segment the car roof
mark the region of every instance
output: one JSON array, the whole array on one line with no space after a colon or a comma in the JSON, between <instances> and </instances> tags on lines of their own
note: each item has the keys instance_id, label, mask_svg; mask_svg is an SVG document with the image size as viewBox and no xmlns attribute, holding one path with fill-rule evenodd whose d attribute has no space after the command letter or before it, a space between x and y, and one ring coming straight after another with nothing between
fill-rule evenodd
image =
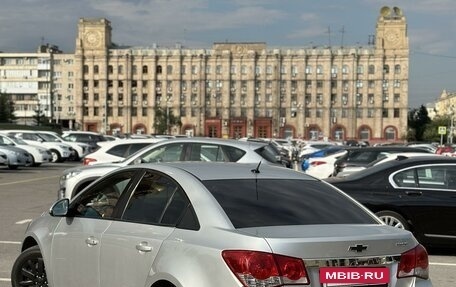
<instances>
[{"instance_id":1,"label":"car roof","mask_svg":"<svg viewBox=\"0 0 456 287\"><path fill-rule=\"evenodd\" d=\"M318 180L302 172L297 171L284 167L258 163L242 163L220 162L168 162L164 163L153 163L128 166L121 169L138 167L145 168L155 168L158 166L165 166L170 168L170 172L174 169L178 169L186 171L201 180L215 180L238 179L250 179L256 177L264 179L266 178L273 179L294 179L318 181Z\"/></svg>"}]
</instances>

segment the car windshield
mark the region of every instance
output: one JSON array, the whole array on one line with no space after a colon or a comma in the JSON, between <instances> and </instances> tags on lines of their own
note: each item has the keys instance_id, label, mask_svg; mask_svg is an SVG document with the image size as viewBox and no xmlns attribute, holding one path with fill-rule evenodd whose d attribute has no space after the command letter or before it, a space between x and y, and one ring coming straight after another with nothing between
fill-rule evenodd
<instances>
[{"instance_id":1,"label":"car windshield","mask_svg":"<svg viewBox=\"0 0 456 287\"><path fill-rule=\"evenodd\" d=\"M10 137L12 138L8 138L11 140L20 145L28 145L27 143L20 138Z\"/></svg>"},{"instance_id":2,"label":"car windshield","mask_svg":"<svg viewBox=\"0 0 456 287\"><path fill-rule=\"evenodd\" d=\"M41 133L38 135L46 141L51 142L60 142L58 138L52 135L48 134Z\"/></svg>"},{"instance_id":3,"label":"car windshield","mask_svg":"<svg viewBox=\"0 0 456 287\"><path fill-rule=\"evenodd\" d=\"M238 228L269 226L300 225L327 224L374 224L378 222L357 204L330 186L317 181L289 179L232 179L228 180L211 180L202 182L213 195L224 210L234 226Z\"/></svg>"}]
</instances>

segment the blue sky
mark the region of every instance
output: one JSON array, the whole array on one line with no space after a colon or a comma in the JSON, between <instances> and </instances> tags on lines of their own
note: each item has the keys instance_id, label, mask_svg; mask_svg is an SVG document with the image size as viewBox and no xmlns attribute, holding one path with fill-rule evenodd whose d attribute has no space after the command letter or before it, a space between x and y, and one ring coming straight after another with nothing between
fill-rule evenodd
<instances>
[{"instance_id":1,"label":"blue sky","mask_svg":"<svg viewBox=\"0 0 456 287\"><path fill-rule=\"evenodd\" d=\"M65 52L70 53L74 51L78 19L82 17L105 17L111 21L113 29L113 41L120 45L150 46L155 43L164 46L172 46L177 42L191 48L211 48L213 42L233 41L266 42L269 47L299 47L313 45L366 45L369 36L374 34L379 11L384 6L396 6L401 8L407 20L411 51L410 60L409 107L414 108L433 101L440 96L443 89L456 92L456 38L453 34L456 29L456 0L450 0L76 0L2 0L0 7L0 51L9 52L34 52L41 42L55 44Z\"/></svg>"}]
</instances>

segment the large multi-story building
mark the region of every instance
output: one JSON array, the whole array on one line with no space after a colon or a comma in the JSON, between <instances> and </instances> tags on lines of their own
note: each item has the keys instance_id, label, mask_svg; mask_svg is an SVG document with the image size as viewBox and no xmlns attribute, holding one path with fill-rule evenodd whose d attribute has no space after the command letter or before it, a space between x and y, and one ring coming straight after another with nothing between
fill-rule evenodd
<instances>
[{"instance_id":1,"label":"large multi-story building","mask_svg":"<svg viewBox=\"0 0 456 287\"><path fill-rule=\"evenodd\" d=\"M264 43L214 43L211 49L191 49L182 47L164 48L155 45L150 47L119 47L111 41L111 23L105 19L79 19L75 55L53 54L53 79L54 118L74 128L112 133L157 133L154 129L155 113L158 108L178 116L183 124L169 129L172 134L183 133L216 137L299 137L307 139L329 138L335 140L357 139L371 141L400 140L407 131L409 51L406 20L400 9L383 7L377 21L375 38L367 46L335 47L270 48Z\"/></svg>"}]
</instances>

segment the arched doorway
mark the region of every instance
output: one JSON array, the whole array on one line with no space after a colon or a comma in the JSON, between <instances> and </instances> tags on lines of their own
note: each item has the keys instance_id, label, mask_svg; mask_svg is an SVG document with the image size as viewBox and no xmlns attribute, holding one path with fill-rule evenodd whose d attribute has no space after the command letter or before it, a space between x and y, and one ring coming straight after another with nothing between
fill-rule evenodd
<instances>
[{"instance_id":1,"label":"arched doorway","mask_svg":"<svg viewBox=\"0 0 456 287\"><path fill-rule=\"evenodd\" d=\"M372 131L370 127L366 125L363 125L359 127L358 132L358 139L362 141L370 141L372 136Z\"/></svg>"},{"instance_id":2,"label":"arched doorway","mask_svg":"<svg viewBox=\"0 0 456 287\"><path fill-rule=\"evenodd\" d=\"M147 133L147 129L145 125L141 123L140 123L133 125L133 133L136 134L145 134Z\"/></svg>"},{"instance_id":3,"label":"arched doorway","mask_svg":"<svg viewBox=\"0 0 456 287\"><path fill-rule=\"evenodd\" d=\"M393 141L397 140L397 128L393 126L387 126L384 130L384 139L388 141Z\"/></svg>"}]
</instances>

